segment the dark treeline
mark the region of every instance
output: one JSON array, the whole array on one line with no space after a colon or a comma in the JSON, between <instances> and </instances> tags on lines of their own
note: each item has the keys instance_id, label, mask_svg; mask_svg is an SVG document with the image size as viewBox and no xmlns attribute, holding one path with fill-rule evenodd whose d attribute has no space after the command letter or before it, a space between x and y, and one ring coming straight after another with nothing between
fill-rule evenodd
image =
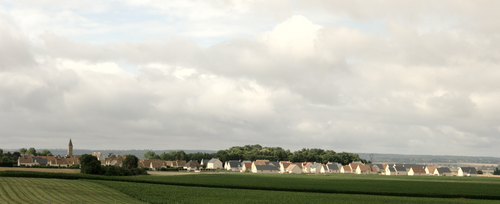
<instances>
[{"instance_id":1,"label":"dark treeline","mask_svg":"<svg viewBox=\"0 0 500 204\"><path fill-rule=\"evenodd\" d=\"M361 158L356 154L344 152L338 153L332 150L325 150L316 148L310 149L302 148L304 149L293 152L284 149L280 147L263 147L257 144L255 145L236 146L225 150L220 150L215 153L202 153L200 152L187 154L183 151L171 151L167 153L165 152L158 154L152 151L149 151L144 154L144 158L148 159L175 160L187 160L185 161L194 160L200 161L203 159L219 158L223 162L230 160L245 160L252 161L259 160L280 161L303 162L316 162L320 163L335 162L341 163L344 165L352 162L353 161L360 161L367 164L367 161Z\"/></svg>"}]
</instances>

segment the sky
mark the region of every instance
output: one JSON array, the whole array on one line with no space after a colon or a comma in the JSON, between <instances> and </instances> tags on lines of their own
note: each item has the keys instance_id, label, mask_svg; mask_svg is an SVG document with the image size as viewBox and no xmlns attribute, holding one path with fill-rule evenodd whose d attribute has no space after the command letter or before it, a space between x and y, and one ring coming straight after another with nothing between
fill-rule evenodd
<instances>
[{"instance_id":1,"label":"sky","mask_svg":"<svg viewBox=\"0 0 500 204\"><path fill-rule=\"evenodd\" d=\"M121 1L31 0L2 0L0 4L0 148L66 148L71 137L75 149L161 149L216 150L252 144L296 150L304 148L320 148L343 152L439 155L499 156L500 132L500 14L500 1L491 0L473 1L449 0L428 1L374 0L367 1L313 0L199 0L125 0Z\"/></svg>"}]
</instances>

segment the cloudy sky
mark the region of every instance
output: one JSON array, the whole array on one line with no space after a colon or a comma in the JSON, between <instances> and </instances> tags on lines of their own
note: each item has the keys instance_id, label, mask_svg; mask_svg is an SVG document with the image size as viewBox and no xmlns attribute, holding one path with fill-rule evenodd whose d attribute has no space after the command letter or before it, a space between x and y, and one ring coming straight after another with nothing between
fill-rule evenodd
<instances>
[{"instance_id":1,"label":"cloudy sky","mask_svg":"<svg viewBox=\"0 0 500 204\"><path fill-rule=\"evenodd\" d=\"M250 144L282 147L286 149L319 148L362 153L431 154L499 156L497 149L500 142L500 24L499 1L406 1L266 0L233 1L229 0L128 0L120 1L24 0L2 0L0 4L0 148L11 149L24 147L47 148L65 148L71 137L76 149L200 149L215 150Z\"/></svg>"}]
</instances>

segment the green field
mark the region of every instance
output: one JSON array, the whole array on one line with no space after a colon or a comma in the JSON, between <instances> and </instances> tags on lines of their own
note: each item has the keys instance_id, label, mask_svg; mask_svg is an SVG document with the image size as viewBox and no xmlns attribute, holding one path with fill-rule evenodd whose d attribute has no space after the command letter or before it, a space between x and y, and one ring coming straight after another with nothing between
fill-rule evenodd
<instances>
[{"instance_id":1,"label":"green field","mask_svg":"<svg viewBox=\"0 0 500 204\"><path fill-rule=\"evenodd\" d=\"M375 204L379 203L383 204L392 203L407 203L411 204L434 203L499 203L499 201L489 200L467 199L426 198L418 197L392 196L381 196L373 195L351 194L317 193L301 192L258 190L237 189L223 188L195 187L155 184L136 183L130 182L102 181L96 180L92 181L120 191L131 196L150 203L240 203L244 204L261 203L277 204L288 203L315 203L319 202L324 203L371 203Z\"/></svg>"},{"instance_id":2,"label":"green field","mask_svg":"<svg viewBox=\"0 0 500 204\"><path fill-rule=\"evenodd\" d=\"M332 174L324 175L289 175L240 173L230 174L226 173L212 174L188 174L177 176L140 176L116 177L75 174L41 173L36 172L0 172L0 176L42 178L61 178L65 182L92 182L96 185L109 187L101 192L112 191L119 191L133 198L151 203L279 203L285 202L298 203L322 202L357 203L367 200L372 203L500 203L500 178L472 177L393 176ZM85 181L76 179L86 179Z\"/></svg>"},{"instance_id":3,"label":"green field","mask_svg":"<svg viewBox=\"0 0 500 204\"><path fill-rule=\"evenodd\" d=\"M114 189L96 183L80 180L47 179L43 178L12 178L0 177L0 203L16 203L20 204L29 203L95 203L114 203L116 199L116 203L144 203Z\"/></svg>"}]
</instances>

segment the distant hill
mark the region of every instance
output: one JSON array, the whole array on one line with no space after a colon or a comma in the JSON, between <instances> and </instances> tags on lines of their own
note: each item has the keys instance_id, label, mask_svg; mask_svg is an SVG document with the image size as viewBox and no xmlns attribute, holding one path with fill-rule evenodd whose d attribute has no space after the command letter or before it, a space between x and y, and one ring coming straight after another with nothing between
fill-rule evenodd
<instances>
[{"instance_id":1,"label":"distant hill","mask_svg":"<svg viewBox=\"0 0 500 204\"><path fill-rule=\"evenodd\" d=\"M466 156L462 156L440 155L414 155L392 154L373 154L373 159L370 158L370 153L357 153L361 158L372 161L374 163L406 163L410 164L415 163L476 163L491 164L495 166L500 164L500 158L496 157L488 157Z\"/></svg>"},{"instance_id":2,"label":"distant hill","mask_svg":"<svg viewBox=\"0 0 500 204\"><path fill-rule=\"evenodd\" d=\"M129 154L137 156L138 158L142 158L147 151L152 151L156 153L156 154L160 154L164 152L167 153L170 151L180 151L179 149L177 150L98 150L78 149L74 149L73 152L74 155L91 154L94 152L100 152L106 156L107 157L109 153L112 153L116 155L124 155ZM54 155L59 155L63 156L67 154L67 149L47 149ZM202 153L215 153L218 151L210 150L182 150L188 154L191 153L201 152Z\"/></svg>"}]
</instances>

